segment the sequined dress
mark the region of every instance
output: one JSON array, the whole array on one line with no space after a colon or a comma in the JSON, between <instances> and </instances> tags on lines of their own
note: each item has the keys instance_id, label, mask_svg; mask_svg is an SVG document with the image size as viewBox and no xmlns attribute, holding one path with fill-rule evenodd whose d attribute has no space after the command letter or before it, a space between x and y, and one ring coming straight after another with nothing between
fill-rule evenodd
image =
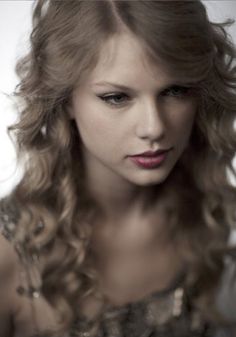
<instances>
[{"instance_id":1,"label":"sequined dress","mask_svg":"<svg viewBox=\"0 0 236 337\"><path fill-rule=\"evenodd\" d=\"M192 305L193 293L184 287L184 274L180 275L170 288L160 292L155 292L141 300L118 307L112 306L108 306L99 319L99 323L95 320L88 320L84 317L78 317L68 333L64 337L236 337L236 253L231 256L227 256L225 260L225 270L222 276L221 283L216 301L216 305L221 313L233 323L222 325L217 325L205 321L200 312ZM0 226L0 230L8 240L10 237L9 230ZM36 337L50 337L50 334L40 334ZM90 332L97 325L96 334Z\"/></svg>"},{"instance_id":2,"label":"sequined dress","mask_svg":"<svg viewBox=\"0 0 236 337\"><path fill-rule=\"evenodd\" d=\"M192 304L192 297L194 294L187 290L182 286L185 275L181 275L168 290L160 292L156 292L139 301L119 307L110 306L103 314L101 318L98 330L94 337L236 337L236 256L227 256L225 260L225 270L222 276L219 288L219 293L215 301L219 311L231 323L219 324L215 324L205 321L200 311L199 312ZM70 333L66 337L91 337L89 330L96 323L93 321L88 321L84 318L80 318L74 325Z\"/></svg>"},{"instance_id":3,"label":"sequined dress","mask_svg":"<svg viewBox=\"0 0 236 337\"><path fill-rule=\"evenodd\" d=\"M181 311L173 313L173 304L174 298L182 297L182 288L178 288L171 294L154 294L139 302L129 304L120 308L111 308L104 313L97 333L95 337L201 337L235 337L234 333L235 325L218 326L210 324L202 319L201 313L193 309L187 297L184 293ZM89 328L93 325L93 321L89 322L85 320L79 320L72 329L68 337L90 337Z\"/></svg>"}]
</instances>

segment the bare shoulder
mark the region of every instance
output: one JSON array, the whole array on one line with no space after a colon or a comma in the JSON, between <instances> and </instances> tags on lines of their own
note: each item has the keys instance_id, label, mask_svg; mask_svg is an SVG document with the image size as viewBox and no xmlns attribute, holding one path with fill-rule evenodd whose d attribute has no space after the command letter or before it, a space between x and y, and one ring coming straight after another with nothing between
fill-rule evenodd
<instances>
[{"instance_id":1,"label":"bare shoulder","mask_svg":"<svg viewBox=\"0 0 236 337\"><path fill-rule=\"evenodd\" d=\"M0 280L4 279L3 278L11 276L14 272L15 271L18 264L18 256L12 244L6 239L2 233L0 233Z\"/></svg>"},{"instance_id":2,"label":"bare shoulder","mask_svg":"<svg viewBox=\"0 0 236 337\"><path fill-rule=\"evenodd\" d=\"M8 288L10 291L10 289L14 282L15 277L19 268L19 259L17 254L12 244L4 237L2 233L0 233L0 295L2 299L8 295ZM2 305L2 301L1 300L0 306Z\"/></svg>"},{"instance_id":3,"label":"bare shoulder","mask_svg":"<svg viewBox=\"0 0 236 337\"><path fill-rule=\"evenodd\" d=\"M18 257L11 243L0 233L0 299L1 297L0 306L0 337L8 337L12 336L13 325L12 324L12 314L15 310L16 306L16 302L13 295L14 294L13 289L15 282L16 277L18 268Z\"/></svg>"},{"instance_id":4,"label":"bare shoulder","mask_svg":"<svg viewBox=\"0 0 236 337\"><path fill-rule=\"evenodd\" d=\"M17 290L22 285L26 290L28 285L26 278L24 276L24 271L19 256L12 243L9 241L0 232L0 310L0 337L26 337L31 336L38 332L56 329L58 321L58 319L53 309L42 294L37 298L33 298L29 296L20 294Z\"/></svg>"}]
</instances>

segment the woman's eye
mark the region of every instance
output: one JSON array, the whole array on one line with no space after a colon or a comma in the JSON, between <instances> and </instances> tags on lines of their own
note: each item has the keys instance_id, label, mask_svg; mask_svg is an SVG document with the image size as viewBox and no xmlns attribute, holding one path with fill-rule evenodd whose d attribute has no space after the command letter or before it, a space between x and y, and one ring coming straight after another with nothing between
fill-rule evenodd
<instances>
[{"instance_id":1,"label":"woman's eye","mask_svg":"<svg viewBox=\"0 0 236 337\"><path fill-rule=\"evenodd\" d=\"M189 93L190 89L189 87L185 87L176 85L164 90L165 91L161 94L164 96L167 96L179 98L186 96Z\"/></svg>"},{"instance_id":2,"label":"woman's eye","mask_svg":"<svg viewBox=\"0 0 236 337\"><path fill-rule=\"evenodd\" d=\"M101 95L97 96L108 104L115 106L115 105L118 106L124 104L129 98L126 94L122 93L116 93L118 94Z\"/></svg>"}]
</instances>

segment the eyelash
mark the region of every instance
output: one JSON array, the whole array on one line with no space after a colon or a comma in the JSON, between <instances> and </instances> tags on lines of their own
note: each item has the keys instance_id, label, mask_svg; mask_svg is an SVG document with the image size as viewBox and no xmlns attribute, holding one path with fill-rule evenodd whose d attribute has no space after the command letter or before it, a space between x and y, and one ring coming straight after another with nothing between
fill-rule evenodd
<instances>
[{"instance_id":1,"label":"eyelash","mask_svg":"<svg viewBox=\"0 0 236 337\"><path fill-rule=\"evenodd\" d=\"M117 92L117 93L102 95L97 96L106 103L113 106L120 106L124 104L128 100L130 100L130 97L126 94L121 92ZM191 88L182 86L175 85L171 87L164 90L161 94L161 96L168 96L173 98L180 99L188 95L190 89ZM117 97L121 97L126 98L125 101L124 103L124 101L116 103L115 103L111 101L117 98ZM174 89L178 91L180 90L181 92L180 94L174 95L168 95L169 92L172 92L170 91Z\"/></svg>"},{"instance_id":2,"label":"eyelash","mask_svg":"<svg viewBox=\"0 0 236 337\"><path fill-rule=\"evenodd\" d=\"M172 97L177 98L181 98L188 95L191 88L189 87L181 86L177 85L173 85L172 87L165 89L162 93L162 95L164 95L172 90L176 90L176 89L181 91L181 93L177 95L169 95Z\"/></svg>"},{"instance_id":3,"label":"eyelash","mask_svg":"<svg viewBox=\"0 0 236 337\"><path fill-rule=\"evenodd\" d=\"M107 95L97 96L101 99L106 103L113 106L119 106L125 103L124 102L118 103L120 102L116 103L112 102L112 100L116 99L118 97L122 97L127 99L125 100L129 100L130 98L129 96L121 92L120 93L116 93Z\"/></svg>"}]
</instances>

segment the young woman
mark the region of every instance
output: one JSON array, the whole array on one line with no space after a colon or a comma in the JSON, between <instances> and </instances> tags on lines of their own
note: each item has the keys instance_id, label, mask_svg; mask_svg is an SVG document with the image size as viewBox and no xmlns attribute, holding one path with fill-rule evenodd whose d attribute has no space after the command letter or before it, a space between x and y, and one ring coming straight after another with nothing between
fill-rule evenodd
<instances>
[{"instance_id":1,"label":"young woman","mask_svg":"<svg viewBox=\"0 0 236 337\"><path fill-rule=\"evenodd\" d=\"M232 21L220 24L210 22L203 4L199 1L79 1L46 1L38 0L34 9L30 53L18 62L16 70L21 80L15 91L20 103L20 117L18 123L9 129L15 136L19 158L24 163L25 171L23 178L8 197L1 201L0 286L0 337L63 336L151 337L233 336L236 317L236 296L234 250L228 243L231 229L235 224L236 191L229 180L229 173L236 175L232 163L236 147L235 129L233 125L236 115L236 101L235 48L224 27Z\"/></svg>"}]
</instances>

